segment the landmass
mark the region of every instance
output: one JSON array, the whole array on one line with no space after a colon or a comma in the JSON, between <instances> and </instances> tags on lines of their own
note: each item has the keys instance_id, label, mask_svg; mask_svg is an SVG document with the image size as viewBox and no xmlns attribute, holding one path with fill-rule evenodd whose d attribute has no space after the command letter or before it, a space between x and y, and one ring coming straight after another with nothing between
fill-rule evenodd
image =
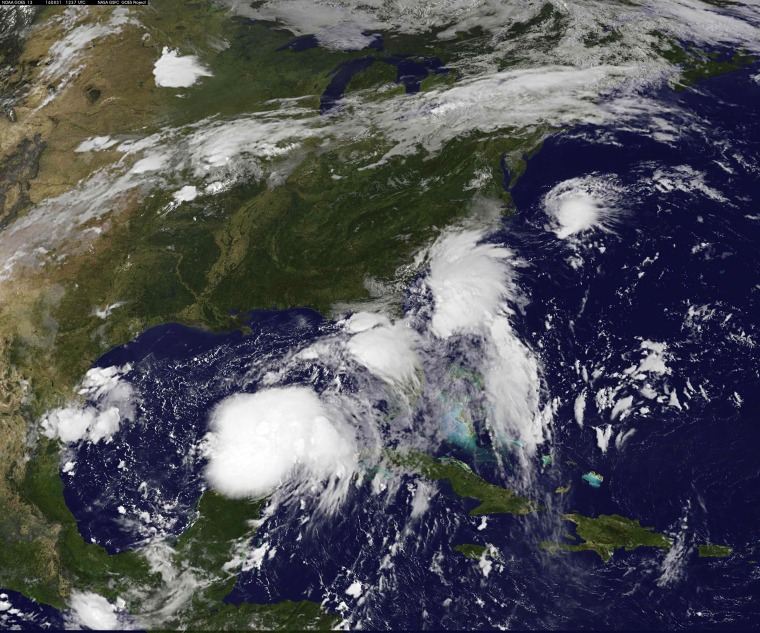
<instances>
[{"instance_id":1,"label":"landmass","mask_svg":"<svg viewBox=\"0 0 760 633\"><path fill-rule=\"evenodd\" d=\"M245 562L249 544L253 541L266 499L228 499L208 489L199 500L196 520L182 533L173 546L174 562L178 569L190 570L197 585L192 597L163 627L191 630L332 630L341 619L327 612L317 603L307 601L293 602L289 601L263 605L244 603L238 605L222 604L221 600L232 591L239 569Z\"/></svg>"},{"instance_id":2,"label":"landmass","mask_svg":"<svg viewBox=\"0 0 760 633\"><path fill-rule=\"evenodd\" d=\"M595 518L588 517L578 514L566 514L562 518L567 521L575 522L577 535L584 542L576 544L571 544L543 541L539 544L541 548L548 551L566 551L570 552L591 551L597 553L604 562L608 562L618 548L632 551L640 547L655 547L667 550L672 544L670 539L664 535L654 532L654 528L642 527L638 521L615 514L611 515L601 515Z\"/></svg>"},{"instance_id":3,"label":"landmass","mask_svg":"<svg viewBox=\"0 0 760 633\"><path fill-rule=\"evenodd\" d=\"M358 156L368 165L385 149L382 141L366 138L327 149L304 144L306 159L294 165L277 187L252 179L216 196L208 205L184 204L162 215L172 197L166 190L145 197L128 190L99 224L91 221L74 232L45 266L15 269L12 282L0 281L0 364L3 392L0 404L0 503L5 511L0 522L0 585L61 609L65 607L73 589L93 591L112 598L131 583L147 585L159 582L139 553L110 556L101 548L83 541L64 502L59 474L60 445L43 439L36 443L36 423L46 411L77 399L75 389L83 374L101 354L159 323L174 321L206 329L225 330L240 326L231 311L308 305L328 315L334 302L367 299L367 277L387 278L442 227L470 212L463 189L476 171L486 168L490 178L484 189L507 204L500 159L506 152L519 164L521 153L535 145L543 133L518 134L492 141L483 135L457 141L429 161L425 151L371 170L356 170ZM112 169L121 159L118 151L76 152L77 146L91 137L149 135L166 126L182 126L212 115L230 116L254 110L273 97L298 97L316 113L329 71L360 53L317 48L306 54L275 50L293 38L291 33L275 24L231 19L211 4L167 0L145 10L134 8L137 21L105 36L83 54L84 70L64 84L59 80L48 90L41 77L52 46L63 38L62 7L47 8L37 15L35 37L26 41L16 57L23 73L13 80L25 84L11 116L0 119L1 231L46 199L76 191L77 183L100 169ZM195 50L209 59L214 74L201 89L166 90L155 85L151 70L164 45ZM108 24L115 9L91 6L75 25ZM421 42L400 37L389 45L389 54L409 52ZM445 64L454 53L445 44L433 51ZM411 184L402 191L394 179L400 171ZM232 45L217 55L211 43L229 41ZM387 81L385 75L365 78L368 83Z\"/></svg>"},{"instance_id":4,"label":"landmass","mask_svg":"<svg viewBox=\"0 0 760 633\"><path fill-rule=\"evenodd\" d=\"M479 560L485 552L489 550L489 547L475 544L461 544L453 546L453 549L468 558L475 560Z\"/></svg>"},{"instance_id":5,"label":"landmass","mask_svg":"<svg viewBox=\"0 0 760 633\"><path fill-rule=\"evenodd\" d=\"M0 507L0 585L62 609L73 590L90 590L113 600L137 585L160 597L165 581L139 552L109 556L102 547L84 542L64 501L59 473L60 446L36 436L35 423L45 411L76 399L73 388L100 354L167 320L219 331L240 326L230 311L307 305L329 315L335 303L368 299L367 279L391 279L412 253L446 226L470 213L471 194L462 194L476 174L486 174L479 190L509 213L512 209L501 166L503 158L514 183L547 131L503 130L495 137L477 133L452 141L435 157L421 151L362 172L388 148L384 141L365 136L345 145L304 142L301 162L288 163L281 181L249 180L214 198L209 204L187 203L161 216L172 195L163 189L145 196L130 189L103 219L85 221L44 265L22 270L0 283ZM78 183L97 171L114 168L122 158L116 149L81 153L74 150L89 138L146 136L164 129L273 107L271 99L297 98L315 113L330 72L340 64L373 53L315 48L304 54L280 49L294 36L278 24L231 19L214 3L161 0L147 9L134 9L138 24L128 24L97 41L81 57L82 67L73 77L47 79L44 72L53 45L64 37L61 7L46 8L37 15L35 35L2 61L18 69L1 86L20 96L0 121L0 231L6 231L44 200L76 191ZM224 606L209 616L208 604L228 591L232 577L221 573L232 540L253 537L248 522L258 516L259 502L228 502L207 492L200 503L198 520L175 542L173 564L192 566L210 582L192 605L177 615L182 626L203 629L325 626L336 621L313 603ZM460 462L420 456L407 466L431 480L448 481L456 495L481 501L469 514L526 514L540 509L534 502L485 481ZM151 73L162 46L192 49L207 60L213 73L201 89L158 89ZM663 39L662 54L683 67L683 82L732 69L750 59L741 53L729 60ZM423 50L446 64L458 61L469 35L445 42L434 35L387 38L385 55L418 54ZM388 64L375 64L350 80L345 92L382 100L402 92ZM583 517L578 529L613 533L574 547L605 553L620 541L616 531ZM561 29L560 16L548 5L535 20L513 25L509 37L517 37L550 23ZM115 9L91 7L77 24L108 23ZM424 78L421 91L456 82L455 72ZM626 547L643 538L634 528L621 528ZM103 306L121 306L103 318ZM63 224L74 224L73 219L60 215ZM588 47L605 43L589 40Z\"/></svg>"},{"instance_id":6,"label":"landmass","mask_svg":"<svg viewBox=\"0 0 760 633\"><path fill-rule=\"evenodd\" d=\"M459 497L475 499L482 502L470 511L469 515L506 514L524 515L541 510L540 506L531 500L517 495L514 491L491 484L473 472L469 466L458 460L450 458L437 459L417 452L402 454L398 452L388 452L392 464L403 467L418 473L424 477L436 481L448 481L454 493Z\"/></svg>"},{"instance_id":7,"label":"landmass","mask_svg":"<svg viewBox=\"0 0 760 633\"><path fill-rule=\"evenodd\" d=\"M592 488L600 488L603 481L604 481L604 477L600 474L593 471L591 471L582 475L582 479L588 483Z\"/></svg>"},{"instance_id":8,"label":"landmass","mask_svg":"<svg viewBox=\"0 0 760 633\"><path fill-rule=\"evenodd\" d=\"M727 557L731 555L733 551L732 547L719 545L701 544L698 547L698 555L700 558L717 557Z\"/></svg>"}]
</instances>

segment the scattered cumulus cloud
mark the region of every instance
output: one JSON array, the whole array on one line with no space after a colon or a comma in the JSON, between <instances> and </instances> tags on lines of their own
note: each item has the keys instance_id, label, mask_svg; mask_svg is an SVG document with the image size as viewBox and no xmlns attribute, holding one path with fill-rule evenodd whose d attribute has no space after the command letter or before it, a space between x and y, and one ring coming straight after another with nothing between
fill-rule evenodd
<instances>
[{"instance_id":1,"label":"scattered cumulus cloud","mask_svg":"<svg viewBox=\"0 0 760 633\"><path fill-rule=\"evenodd\" d=\"M231 120L204 120L186 128L170 129L139 139L121 141L116 145L90 138L79 146L84 151L96 151L106 144L121 155L117 162L95 172L72 189L58 196L44 200L4 230L0 248L0 281L10 278L17 269L39 266L85 248L100 234L101 228L92 224L102 222L127 199L139 199L155 189L173 187L173 175L188 170L201 182L205 182L204 194L217 195L240 181L262 180L271 169L274 160L293 154L307 138L320 135L325 123L318 116L306 117L303 109L292 107L279 111L247 115ZM61 254L60 247L67 243L68 249ZM188 188L181 196L191 195Z\"/></svg>"},{"instance_id":2,"label":"scattered cumulus cloud","mask_svg":"<svg viewBox=\"0 0 760 633\"><path fill-rule=\"evenodd\" d=\"M88 370L77 393L87 398L87 403L83 405L73 404L50 411L40 421L42 433L51 439L58 438L63 442L69 444L85 440L95 443L109 440L119 430L122 420L134 416L135 393L132 386L121 377L132 369L130 365L120 367L96 368Z\"/></svg>"},{"instance_id":3,"label":"scattered cumulus cloud","mask_svg":"<svg viewBox=\"0 0 760 633\"><path fill-rule=\"evenodd\" d=\"M505 36L512 25L536 17L541 3L447 0L359 4L353 1L296 0L257 3L256 9L234 1L232 9L255 18L279 20L296 33L315 33L326 46L345 47L366 44L366 34L385 29L414 32L443 27L439 35L444 38L477 24L492 34L492 58L480 49L476 58L465 52L450 64L462 77L452 85L384 100L364 101L360 94L348 95L338 115L324 118L312 109L298 107L298 99L270 103L271 110L225 120L209 119L184 127L117 143L109 137L88 138L76 149L81 152L112 149L122 156L115 164L98 171L68 193L41 202L5 230L0 249L0 280L9 278L18 268L40 265L65 255L60 244L68 242L70 251L83 248L102 231L96 223L119 206L120 201L135 193L138 199L155 189L194 186L208 195L218 194L242 180L262 180L274 173L277 159L296 159L307 138L320 138L333 143L351 142L370 129L390 147L373 164L379 164L396 155L439 151L447 142L471 134L526 133L580 123L646 126L656 138L673 141L677 134L671 107L642 96L678 72L673 66L653 52L660 40L651 34L658 31L706 45L730 44L754 50L760 47L754 22L760 18L757 7L746 5L720 9L692 0L669 2L608 3L586 0L577 6L557 1L552 4L561 23L551 46L543 46L540 38L530 46L518 46L524 39ZM196 59L167 49L159 60L158 83L180 83L209 74ZM589 34L601 34L601 24L621 35L619 40L599 47L581 44ZM102 28L112 33L132 21L129 12L117 10ZM67 32L73 33L82 25L77 11L68 12ZM516 66L501 71L497 61L516 54ZM176 183L173 175L189 171L198 182ZM70 39L76 43L95 41L80 33ZM61 51L52 53L56 59L70 59Z\"/></svg>"}]
</instances>

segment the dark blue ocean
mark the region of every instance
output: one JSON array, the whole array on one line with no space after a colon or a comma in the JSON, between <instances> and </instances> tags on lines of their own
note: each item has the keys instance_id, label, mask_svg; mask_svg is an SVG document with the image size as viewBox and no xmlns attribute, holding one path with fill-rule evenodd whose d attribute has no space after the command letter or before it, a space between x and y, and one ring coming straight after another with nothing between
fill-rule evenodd
<instances>
[{"instance_id":1,"label":"dark blue ocean","mask_svg":"<svg viewBox=\"0 0 760 633\"><path fill-rule=\"evenodd\" d=\"M486 521L466 515L476 502L457 498L444 482L426 514L410 522L409 502L418 481L410 476L390 506L365 483L354 488L339 515L302 526L310 507L284 506L264 523L251 546L267 546L278 553L239 577L229 602L316 599L363 628L557 628L588 629L755 628L759 626L760 465L760 368L758 298L760 287L760 89L757 64L677 92L665 87L652 97L669 106L675 135L665 139L646 126L573 127L548 138L511 191L517 210L490 239L509 246L522 261L518 281L528 300L514 318L515 330L542 360L547 398L557 399L551 447L554 462L537 474L531 495L548 507L534 517L490 516ZM205 433L208 411L228 394L260 389L262 376L251 370L333 331L336 326L308 309L251 313L249 333L207 334L174 324L159 326L99 359L96 366L133 365L126 377L143 397L136 416L109 443L83 444L69 458L77 462L74 471L62 475L66 498L83 536L115 552L136 548L154 533L176 534L187 526L201 491L203 459L191 450ZM675 555L645 548L617 552L606 565L592 552L547 554L537 544L573 528L560 515L573 511L590 516L616 512L673 537ZM572 240L560 240L550 228L543 197L561 182L590 176L616 183L616 209L608 227ZM640 363L644 342L663 344L667 371L651 379L658 397L642 397L642 382L626 371ZM451 550L458 543L491 544L500 551L489 571ZM286 380L320 390L337 376L317 364ZM732 546L729 558L700 559L695 552L700 542ZM629 413L615 418L599 393L632 399ZM139 530L122 522L118 506L150 517ZM472 464L493 483L507 483L487 458ZM613 427L609 448L601 452L594 427ZM590 488L580 477L591 469L605 476L600 489ZM583 427L576 420L575 401L586 393ZM357 579L367 588L359 600L345 591ZM567 495L554 494L555 487L571 483ZM341 377L351 390L351 375Z\"/></svg>"},{"instance_id":2,"label":"dark blue ocean","mask_svg":"<svg viewBox=\"0 0 760 633\"><path fill-rule=\"evenodd\" d=\"M30 630L35 631L64 629L64 619L62 614L52 607L37 602L15 591L2 589L0 593L0 630Z\"/></svg>"}]
</instances>

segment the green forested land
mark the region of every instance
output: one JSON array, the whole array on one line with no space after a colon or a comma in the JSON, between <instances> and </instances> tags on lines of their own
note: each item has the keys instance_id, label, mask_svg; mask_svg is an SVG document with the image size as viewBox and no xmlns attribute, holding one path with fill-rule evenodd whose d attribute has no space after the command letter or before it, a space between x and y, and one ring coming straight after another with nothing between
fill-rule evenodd
<instances>
[{"instance_id":1,"label":"green forested land","mask_svg":"<svg viewBox=\"0 0 760 633\"><path fill-rule=\"evenodd\" d=\"M453 549L468 558L475 560L479 560L485 551L489 550L488 546L477 545L475 544L462 544L460 545L455 545Z\"/></svg>"},{"instance_id":2,"label":"green forested land","mask_svg":"<svg viewBox=\"0 0 760 633\"><path fill-rule=\"evenodd\" d=\"M733 551L731 547L719 545L699 544L698 547L698 555L700 558L709 557L727 557L731 555Z\"/></svg>"},{"instance_id":3,"label":"green forested land","mask_svg":"<svg viewBox=\"0 0 760 633\"><path fill-rule=\"evenodd\" d=\"M569 544L545 541L541 543L541 547L549 551L564 551L575 552L588 550L597 553L605 563L612 557L615 550L621 548L631 551L641 547L653 547L668 549L671 545L670 539L664 535L654 532L653 528L641 526L638 520L630 519L616 514L610 515L601 515L595 518L585 516L578 514L566 514L562 519L576 523L577 536L584 542L577 544Z\"/></svg>"},{"instance_id":4,"label":"green forested land","mask_svg":"<svg viewBox=\"0 0 760 633\"><path fill-rule=\"evenodd\" d=\"M404 453L388 453L391 463L417 472L424 477L435 481L442 480L448 481L455 494L461 497L475 499L482 502L468 513L471 515L502 514L514 514L519 515L531 513L540 509L533 501L515 494L515 492L492 484L477 475L465 464L457 460L445 458L441 460L416 452Z\"/></svg>"}]
</instances>

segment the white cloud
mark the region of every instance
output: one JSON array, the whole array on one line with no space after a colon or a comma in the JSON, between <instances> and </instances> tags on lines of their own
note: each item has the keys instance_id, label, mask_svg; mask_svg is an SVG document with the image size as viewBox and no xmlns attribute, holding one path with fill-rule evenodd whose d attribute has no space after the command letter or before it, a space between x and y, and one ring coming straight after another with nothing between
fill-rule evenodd
<instances>
[{"instance_id":1,"label":"white cloud","mask_svg":"<svg viewBox=\"0 0 760 633\"><path fill-rule=\"evenodd\" d=\"M312 479L325 480L348 477L355 466L354 443L350 433L346 432L335 414L330 414L318 396L312 390L302 387L271 388L254 394L239 394L231 396L220 403L211 414L210 431L205 447L209 460L205 475L210 484L221 493L232 498L257 497L268 494L294 475L296 469L300 469Z\"/></svg>"},{"instance_id":2,"label":"white cloud","mask_svg":"<svg viewBox=\"0 0 760 633\"><path fill-rule=\"evenodd\" d=\"M556 127L582 122L591 123L623 122L642 115L650 119L665 108L638 95L635 88L662 79L662 68L653 79L634 65L604 65L578 68L566 65L550 64L541 66L484 73L462 79L451 86L403 96L388 101L362 102L357 94L344 99L352 107L355 120L370 120L394 145L378 162L382 162L395 155L404 155L415 152L421 147L435 154L449 141L476 132L488 134L508 129L514 134L519 130L535 130L539 128ZM605 101L598 99L602 93L616 94Z\"/></svg>"},{"instance_id":3,"label":"white cloud","mask_svg":"<svg viewBox=\"0 0 760 633\"><path fill-rule=\"evenodd\" d=\"M381 314L368 312L358 312L353 314L345 321L345 328L347 332L354 333L358 333L379 326L384 326L389 327L391 324L389 319L385 316Z\"/></svg>"},{"instance_id":4,"label":"white cloud","mask_svg":"<svg viewBox=\"0 0 760 633\"><path fill-rule=\"evenodd\" d=\"M78 441L84 438L90 428L94 425L97 415L96 411L91 408L82 409L74 406L57 409L51 412L42 420L43 433L50 438L57 437L66 444Z\"/></svg>"},{"instance_id":5,"label":"white cloud","mask_svg":"<svg viewBox=\"0 0 760 633\"><path fill-rule=\"evenodd\" d=\"M655 170L652 176L652 182L656 190L663 193L669 193L673 191L679 191L689 193L700 193L707 197L720 202L729 203L729 200L718 191L706 184L705 180L706 174L697 171L688 165L678 165L678 166L667 168L659 168Z\"/></svg>"},{"instance_id":6,"label":"white cloud","mask_svg":"<svg viewBox=\"0 0 760 633\"><path fill-rule=\"evenodd\" d=\"M103 308L94 308L92 314L103 320L107 319L114 310L126 304L126 302L119 301L112 304L108 304Z\"/></svg>"},{"instance_id":7,"label":"white cloud","mask_svg":"<svg viewBox=\"0 0 760 633\"><path fill-rule=\"evenodd\" d=\"M78 391L79 395L87 395L94 398L99 398L108 394L120 396L115 390L130 389L127 383L122 382L121 377L132 370L132 365L127 364L123 366L96 367L89 369L85 374Z\"/></svg>"},{"instance_id":8,"label":"white cloud","mask_svg":"<svg viewBox=\"0 0 760 633\"><path fill-rule=\"evenodd\" d=\"M110 148L118 143L118 139L114 139L109 136L99 136L97 137L93 137L82 142L74 151L77 153L89 152L94 151L99 151Z\"/></svg>"},{"instance_id":9,"label":"white cloud","mask_svg":"<svg viewBox=\"0 0 760 633\"><path fill-rule=\"evenodd\" d=\"M594 229L611 230L616 211L615 206L618 195L617 186L608 178L593 175L581 178L575 178L561 182L544 196L544 207L550 219L551 230L562 240Z\"/></svg>"},{"instance_id":10,"label":"white cloud","mask_svg":"<svg viewBox=\"0 0 760 633\"><path fill-rule=\"evenodd\" d=\"M437 493L437 488L432 484L423 480L419 480L416 484L413 490L413 496L411 500L411 518L418 518L424 515L430 507L430 501Z\"/></svg>"},{"instance_id":11,"label":"white cloud","mask_svg":"<svg viewBox=\"0 0 760 633\"><path fill-rule=\"evenodd\" d=\"M319 135L324 122L310 112L293 108L240 117L229 121L204 121L194 127L187 143L178 157L188 159L196 176L201 177L207 176L209 172L229 170L234 167L234 161L244 157L253 158L270 159L287 155L300 146L304 139ZM304 118L304 114L312 115Z\"/></svg>"},{"instance_id":12,"label":"white cloud","mask_svg":"<svg viewBox=\"0 0 760 633\"><path fill-rule=\"evenodd\" d=\"M585 390L576 397L574 404L574 416L577 423L580 427L583 427L584 420L584 416L586 405L586 400L585 398L586 394Z\"/></svg>"},{"instance_id":13,"label":"white cloud","mask_svg":"<svg viewBox=\"0 0 760 633\"><path fill-rule=\"evenodd\" d=\"M645 355L636 370L636 373L650 373L663 375L672 373L667 366L665 360L667 359L666 348L666 344L645 340L639 345Z\"/></svg>"},{"instance_id":14,"label":"white cloud","mask_svg":"<svg viewBox=\"0 0 760 633\"><path fill-rule=\"evenodd\" d=\"M617 435L615 439L615 445L618 450L622 450L627 442L636 432L636 428L632 428L626 431L620 431Z\"/></svg>"},{"instance_id":15,"label":"white cloud","mask_svg":"<svg viewBox=\"0 0 760 633\"><path fill-rule=\"evenodd\" d=\"M180 190L176 191L173 195L174 200L178 203L194 200L198 195L197 187L190 185L185 185Z\"/></svg>"},{"instance_id":16,"label":"white cloud","mask_svg":"<svg viewBox=\"0 0 760 633\"><path fill-rule=\"evenodd\" d=\"M606 426L602 426L594 427L596 434L597 444L602 453L606 453L609 445L610 440L612 436L613 429L611 424L607 424Z\"/></svg>"},{"instance_id":17,"label":"white cloud","mask_svg":"<svg viewBox=\"0 0 760 633\"><path fill-rule=\"evenodd\" d=\"M485 380L486 394L492 410L487 420L496 442L503 443L518 440L529 455L544 439L546 421L540 409L540 373L537 357L517 336L510 322L512 306L519 301L514 269L514 257L508 249L485 241L483 231L467 230L450 232L439 238L429 251L430 273L426 281L433 294L434 307L430 327L434 335L446 339L462 334L479 336L485 346L477 362Z\"/></svg>"},{"instance_id":18,"label":"white cloud","mask_svg":"<svg viewBox=\"0 0 760 633\"><path fill-rule=\"evenodd\" d=\"M355 581L346 589L345 593L350 596L357 599L362 595L363 591L363 584L359 581Z\"/></svg>"},{"instance_id":19,"label":"white cloud","mask_svg":"<svg viewBox=\"0 0 760 633\"><path fill-rule=\"evenodd\" d=\"M334 26L323 29L316 33L316 38L320 45L326 48L349 51L350 50L360 50L365 48L371 44L378 36L374 34L364 35L365 29L355 23L349 22L342 22Z\"/></svg>"},{"instance_id":20,"label":"white cloud","mask_svg":"<svg viewBox=\"0 0 760 633\"><path fill-rule=\"evenodd\" d=\"M74 591L70 597L71 618L68 628L80 628L84 627L95 630L115 630L124 628L124 622L120 622L117 613L117 608L104 597L96 593Z\"/></svg>"},{"instance_id":21,"label":"white cloud","mask_svg":"<svg viewBox=\"0 0 760 633\"><path fill-rule=\"evenodd\" d=\"M88 370L77 393L88 397L89 404L82 406L74 404L47 412L40 422L43 434L52 439L57 438L66 444L84 440L97 443L103 440L108 441L119 429L122 419L134 416L134 406L135 394L130 384L122 379L123 375L132 370L130 364L122 367L95 368Z\"/></svg>"},{"instance_id":22,"label":"white cloud","mask_svg":"<svg viewBox=\"0 0 760 633\"><path fill-rule=\"evenodd\" d=\"M416 334L402 320L393 325L380 325L360 332L352 337L347 344L349 352L355 357L357 361L368 369L374 374L389 383L402 382L417 382L416 373L419 368L419 362L415 350Z\"/></svg>"},{"instance_id":23,"label":"white cloud","mask_svg":"<svg viewBox=\"0 0 760 633\"><path fill-rule=\"evenodd\" d=\"M489 417L489 423L494 432L496 442L503 443L515 438L519 440L528 456L534 454L537 446L544 441L546 420L540 408L540 370L537 356L518 338L506 317L503 316L492 320L486 339L487 355L483 369L487 395L492 408L492 413Z\"/></svg>"},{"instance_id":24,"label":"white cloud","mask_svg":"<svg viewBox=\"0 0 760 633\"><path fill-rule=\"evenodd\" d=\"M130 171L130 173L140 175L160 170L168 163L169 156L165 154L156 152L156 153L149 154L136 162Z\"/></svg>"},{"instance_id":25,"label":"white cloud","mask_svg":"<svg viewBox=\"0 0 760 633\"><path fill-rule=\"evenodd\" d=\"M386 0L382 2L358 0L264 0L253 5L234 0L223 0L237 13L257 19L279 21L296 34L312 33L348 22L370 29L417 33L444 28L437 37L444 39L454 37L456 33L477 27L496 36L496 41L508 45L511 38L519 45L525 38L535 37L540 50L541 38L556 31L556 25L551 19L533 33L516 38L498 37L507 34L510 27L536 18L546 3L527 0L514 0L508 3L497 0ZM582 0L572 3L561 0L550 0L549 4L562 19L562 38L558 45L568 57L582 54L584 35L591 33L604 35L603 26L615 27L624 40L609 42L607 47L616 51L630 49L630 55L642 54L641 44L651 41L653 31L660 31L685 40L712 44L727 43L758 47L757 34L752 23L760 19L760 8L751 2L720 10L697 0L675 0L665 3L654 0L640 0L624 3L611 3L604 0Z\"/></svg>"},{"instance_id":26,"label":"white cloud","mask_svg":"<svg viewBox=\"0 0 760 633\"><path fill-rule=\"evenodd\" d=\"M391 0L366 2L359 0L268 0L256 3L255 8L248 3L242 3L235 0L223 0L237 13L258 19L280 21L296 34L313 33L317 30L333 27L349 21L367 29L393 30L405 33L420 33L434 28L449 27L440 37L452 37L456 30L465 30L479 26L485 30L495 30L513 20L528 19L535 15L534 5L521 1L506 3L494 0Z\"/></svg>"},{"instance_id":27,"label":"white cloud","mask_svg":"<svg viewBox=\"0 0 760 633\"><path fill-rule=\"evenodd\" d=\"M755 2L738 3L736 7L727 7L721 10L700 0L676 0L665 3L649 0L646 4L652 8L667 31L685 41L690 40L712 45L722 44L743 46L755 51L760 50L760 39L758 39L758 22L760 18L760 6Z\"/></svg>"},{"instance_id":28,"label":"white cloud","mask_svg":"<svg viewBox=\"0 0 760 633\"><path fill-rule=\"evenodd\" d=\"M213 75L210 71L198 61L197 57L191 55L180 56L178 51L164 47L160 58L156 61L153 72L157 86L175 88L191 86L197 82L199 78Z\"/></svg>"},{"instance_id":29,"label":"white cloud","mask_svg":"<svg viewBox=\"0 0 760 633\"><path fill-rule=\"evenodd\" d=\"M109 438L118 431L120 425L121 417L118 407L111 407L99 413L90 428L88 434L88 438L92 443L97 443L101 440Z\"/></svg>"},{"instance_id":30,"label":"white cloud","mask_svg":"<svg viewBox=\"0 0 760 633\"><path fill-rule=\"evenodd\" d=\"M441 338L446 338L458 333L473 333L479 331L499 310L503 301L513 290L508 283L508 272L504 263L512 255L508 249L487 243L479 243L483 237L482 231L470 230L447 234L436 242L430 250L430 274L426 281L433 293L435 305L432 321L432 331Z\"/></svg>"},{"instance_id":31,"label":"white cloud","mask_svg":"<svg viewBox=\"0 0 760 633\"><path fill-rule=\"evenodd\" d=\"M53 257L60 257L60 245L68 243L67 253L85 249L102 229L91 226L119 208L128 191L143 196L155 188L169 188L175 175L189 169L199 179L207 181L206 194L220 193L240 181L257 181L264 178L272 160L293 153L304 139L321 134L325 123L319 116L304 118L305 111L298 108L287 108L282 110L247 115L228 121L203 120L186 128L166 130L141 139L125 141L112 147L123 155L117 163L97 171L74 188L59 196L42 201L4 230L0 246L0 280L9 278L17 268L39 266Z\"/></svg>"},{"instance_id":32,"label":"white cloud","mask_svg":"<svg viewBox=\"0 0 760 633\"><path fill-rule=\"evenodd\" d=\"M63 28L63 35L59 35L48 51L48 55L41 67L40 78L34 89L44 96L35 111L41 109L66 90L73 77L77 76L85 65L85 52L92 49L95 41L122 31L125 24L138 24L129 17L128 9L119 6L111 12L105 12L94 15L90 12L83 11L81 7L67 7L65 11L50 21ZM54 90L47 90L52 84Z\"/></svg>"},{"instance_id":33,"label":"white cloud","mask_svg":"<svg viewBox=\"0 0 760 633\"><path fill-rule=\"evenodd\" d=\"M147 596L138 594L140 588L134 588L140 599L140 612L134 615L135 627L145 630L165 629L167 620L174 618L197 594L198 589L211 579L207 577L199 578L200 570L191 566L177 564L176 551L166 540L155 539L139 552L147 560L151 573L160 573L163 583L160 591L151 593Z\"/></svg>"},{"instance_id":34,"label":"white cloud","mask_svg":"<svg viewBox=\"0 0 760 633\"><path fill-rule=\"evenodd\" d=\"M71 238L70 250L83 249L97 235L97 226L86 233L80 228L118 207L117 200L132 189L143 195L152 189L177 186L171 176L189 168L210 194L223 190L240 180L262 180L268 173L273 158L295 155L305 138L318 137L350 142L370 130L390 147L380 162L394 155L406 155L419 151L438 152L448 141L476 132L517 134L581 122L625 126L637 121L663 142L677 137L678 127L672 120L671 106L642 97L642 92L676 75L678 71L654 51L664 44L655 32L706 45L730 44L760 51L756 23L760 16L760 7L748 4L719 9L696 0L646 1L619 3L585 0L572 3L556 0L551 3L559 20L518 38L508 36L510 27L535 17L544 4L523 0L507 3L490 0L393 0L381 3L352 0L267 0L251 9L247 3L231 2L234 11L256 18L280 20L295 32L314 33L338 46L370 28L420 32L435 27L447 28L438 35L451 38L457 30L479 26L491 34L472 55L465 50L451 64L463 77L452 86L366 103L358 92L345 98L346 105L336 117L317 117L312 109L295 107L299 100L271 101L272 111L241 116L231 122L210 120L117 145L91 138L80 145L81 151L98 149L98 143L117 149L125 155L118 164L98 172L74 190L39 204L5 230L0 249L0 278L7 278L16 267L39 265L60 252L60 242ZM67 29L68 44L55 49L53 59L78 59L81 43L93 41L87 33L79 32L85 13L70 10ZM195 77L197 62L168 50L164 58L167 70L186 63ZM130 20L128 12L114 13L110 22L96 23L97 28L119 29ZM600 46L585 46L588 36L603 37L611 28L619 39ZM506 71L498 65L509 56L517 62ZM594 211L592 203L585 206L589 220Z\"/></svg>"},{"instance_id":35,"label":"white cloud","mask_svg":"<svg viewBox=\"0 0 760 633\"><path fill-rule=\"evenodd\" d=\"M87 46L97 39L120 32L125 24L136 23L128 17L128 10L121 7L110 13L107 21L99 21L97 14L83 11L79 8L67 7L67 11L62 17L61 22L66 30L65 35L52 44L49 51L49 56L44 65L42 75L45 80L60 79L66 75L70 75L73 67L80 61Z\"/></svg>"},{"instance_id":36,"label":"white cloud","mask_svg":"<svg viewBox=\"0 0 760 633\"><path fill-rule=\"evenodd\" d=\"M42 420L43 433L51 439L57 437L65 443L71 443L86 440L96 443L104 439L108 440L119 428L121 420L121 415L117 407L110 407L101 412L95 407L80 408L75 406L70 406L51 411Z\"/></svg>"},{"instance_id":37,"label":"white cloud","mask_svg":"<svg viewBox=\"0 0 760 633\"><path fill-rule=\"evenodd\" d=\"M760 41L751 20L760 18L758 9L719 10L691 0L669 2L611 3L588 0L571 4L557 0L552 8L561 23L550 20L535 32L517 38L508 36L509 27L537 16L544 3L446 0L372 3L344 0L338 3L313 0L256 3L256 9L238 5L234 9L258 18L280 20L298 33L337 28L348 20L367 29L379 28L418 33L439 25L450 27L438 36L453 37L456 31L477 26L493 33L493 40L483 39L487 51L478 46L476 55L465 52L449 65L463 75L454 85L387 100L364 102L360 94L349 95L335 127L352 136L368 121L394 144L382 159L415 152L420 148L437 153L449 140L475 132L492 133L497 131L556 127L575 123L614 124L641 117L652 127L651 133L666 139L674 132L662 115L669 107L642 97L642 90L658 85L677 74L677 69L655 51L664 44L656 32L670 34L677 40L700 41L706 45L732 44L760 49ZM601 46L585 46L589 37L601 38L608 34L602 27L612 29L618 38ZM508 70L498 69L505 58L513 58L517 64Z\"/></svg>"},{"instance_id":38,"label":"white cloud","mask_svg":"<svg viewBox=\"0 0 760 633\"><path fill-rule=\"evenodd\" d=\"M610 414L610 418L613 420L617 419L620 415L621 420L627 417L628 413L631 409L633 405L633 396L627 396L616 401L615 405L614 405Z\"/></svg>"}]
</instances>

